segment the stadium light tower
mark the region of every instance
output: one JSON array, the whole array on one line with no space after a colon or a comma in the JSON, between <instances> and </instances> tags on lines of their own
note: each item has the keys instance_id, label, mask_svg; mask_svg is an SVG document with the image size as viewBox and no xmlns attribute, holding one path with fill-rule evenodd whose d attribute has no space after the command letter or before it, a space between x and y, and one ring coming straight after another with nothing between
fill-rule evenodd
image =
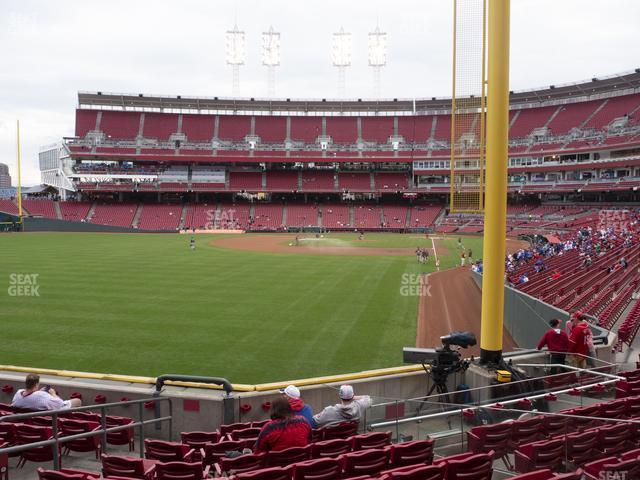
<instances>
[{"instance_id":1,"label":"stadium light tower","mask_svg":"<svg viewBox=\"0 0 640 480\"><path fill-rule=\"evenodd\" d=\"M339 96L344 96L346 88L346 68L351 65L351 33L345 32L343 27L341 27L339 32L334 33L332 39L332 58L333 66L338 67L338 92Z\"/></svg>"},{"instance_id":2,"label":"stadium light tower","mask_svg":"<svg viewBox=\"0 0 640 480\"><path fill-rule=\"evenodd\" d=\"M267 67L268 81L268 95L272 97L275 96L275 68L280 65L280 33L275 31L271 25L268 31L262 33L262 64Z\"/></svg>"},{"instance_id":3,"label":"stadium light tower","mask_svg":"<svg viewBox=\"0 0 640 480\"><path fill-rule=\"evenodd\" d=\"M234 96L239 95L240 87L240 77L239 72L240 66L244 65L246 56L245 36L245 32L238 29L237 23L235 24L233 29L227 31L225 36L226 58L226 63L232 67L232 91Z\"/></svg>"},{"instance_id":4,"label":"stadium light tower","mask_svg":"<svg viewBox=\"0 0 640 480\"><path fill-rule=\"evenodd\" d=\"M376 26L376 29L368 34L368 65L373 68L373 89L374 97L377 98L380 96L381 84L381 68L386 65L387 57L387 34L380 30L379 26Z\"/></svg>"}]
</instances>

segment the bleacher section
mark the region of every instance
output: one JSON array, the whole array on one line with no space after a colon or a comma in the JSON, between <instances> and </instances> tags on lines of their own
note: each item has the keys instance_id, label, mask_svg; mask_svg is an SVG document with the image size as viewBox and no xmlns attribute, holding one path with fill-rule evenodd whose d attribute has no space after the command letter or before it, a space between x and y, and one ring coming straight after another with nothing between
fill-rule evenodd
<instances>
[{"instance_id":1,"label":"bleacher section","mask_svg":"<svg viewBox=\"0 0 640 480\"><path fill-rule=\"evenodd\" d=\"M142 208L141 214L138 223L137 228L141 230L169 230L173 231L177 230L179 225L182 211L182 206L178 205L167 205L145 204Z\"/></svg>"},{"instance_id":2,"label":"bleacher section","mask_svg":"<svg viewBox=\"0 0 640 480\"><path fill-rule=\"evenodd\" d=\"M276 204L257 204L255 207L253 219L253 229L258 230L278 230L282 229L283 225L282 221L283 217L283 209L282 205Z\"/></svg>"},{"instance_id":3,"label":"bleacher section","mask_svg":"<svg viewBox=\"0 0 640 480\"><path fill-rule=\"evenodd\" d=\"M23 207L30 215L37 216L41 216L47 218L56 219L57 217L54 201L47 199L24 199L23 202Z\"/></svg>"},{"instance_id":4,"label":"bleacher section","mask_svg":"<svg viewBox=\"0 0 640 480\"><path fill-rule=\"evenodd\" d=\"M355 227L358 229L377 229L381 228L382 220L382 209L378 206L360 205L354 207L355 221Z\"/></svg>"},{"instance_id":5,"label":"bleacher section","mask_svg":"<svg viewBox=\"0 0 640 480\"><path fill-rule=\"evenodd\" d=\"M322 226L328 229L336 229L353 228L350 222L348 206L341 204L335 204L333 205L330 204L321 206Z\"/></svg>"},{"instance_id":6,"label":"bleacher section","mask_svg":"<svg viewBox=\"0 0 640 480\"><path fill-rule=\"evenodd\" d=\"M318 208L314 205L307 205L289 204L287 207L287 218L286 225L292 227L313 227L318 225Z\"/></svg>"},{"instance_id":7,"label":"bleacher section","mask_svg":"<svg viewBox=\"0 0 640 480\"><path fill-rule=\"evenodd\" d=\"M73 221L77 222L85 220L88 214L91 207L91 203L85 202L61 201L60 200L59 204L63 220L69 221Z\"/></svg>"},{"instance_id":8,"label":"bleacher section","mask_svg":"<svg viewBox=\"0 0 640 480\"><path fill-rule=\"evenodd\" d=\"M137 204L130 203L118 204L108 203L110 204L100 204L96 205L93 215L89 220L90 223L123 227L131 227L137 208Z\"/></svg>"}]
</instances>

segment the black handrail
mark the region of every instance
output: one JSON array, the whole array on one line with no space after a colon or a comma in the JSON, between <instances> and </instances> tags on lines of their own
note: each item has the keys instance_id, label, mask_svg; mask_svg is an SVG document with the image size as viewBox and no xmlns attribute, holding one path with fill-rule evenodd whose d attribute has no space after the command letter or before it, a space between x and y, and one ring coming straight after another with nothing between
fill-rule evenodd
<instances>
[{"instance_id":1,"label":"black handrail","mask_svg":"<svg viewBox=\"0 0 640 480\"><path fill-rule=\"evenodd\" d=\"M178 381L199 383L220 385L228 396L233 390L233 386L227 379L220 377L194 376L185 375L165 374L156 378L156 393L160 392L166 381Z\"/></svg>"}]
</instances>

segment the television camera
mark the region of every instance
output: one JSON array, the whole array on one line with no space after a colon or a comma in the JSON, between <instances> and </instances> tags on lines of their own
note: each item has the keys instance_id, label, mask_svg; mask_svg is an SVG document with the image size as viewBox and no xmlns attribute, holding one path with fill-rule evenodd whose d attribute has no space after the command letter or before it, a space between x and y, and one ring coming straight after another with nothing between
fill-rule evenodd
<instances>
[{"instance_id":1,"label":"television camera","mask_svg":"<svg viewBox=\"0 0 640 480\"><path fill-rule=\"evenodd\" d=\"M470 365L469 361L463 359L459 350L471 346L475 346L477 343L475 335L471 332L456 332L440 337L443 346L439 348L421 348L405 347L403 350L403 362L412 364L420 363L433 380L433 384L430 389L425 398L430 397L435 389L439 395L444 396L444 400L449 403L447 380L449 375L456 372L465 371ZM451 346L457 346L459 349L452 349Z\"/></svg>"}]
</instances>

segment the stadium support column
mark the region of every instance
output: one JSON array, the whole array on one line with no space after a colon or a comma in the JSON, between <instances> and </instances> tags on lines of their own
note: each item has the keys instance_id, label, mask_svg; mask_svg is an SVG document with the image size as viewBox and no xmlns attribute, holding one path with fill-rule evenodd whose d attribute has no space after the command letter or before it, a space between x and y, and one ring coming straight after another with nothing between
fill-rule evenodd
<instances>
[{"instance_id":1,"label":"stadium support column","mask_svg":"<svg viewBox=\"0 0 640 480\"><path fill-rule=\"evenodd\" d=\"M486 192L484 231L482 313L481 334L481 353L480 362L484 364L500 362L502 354L504 304L504 282L506 243L506 215L509 100L509 51L510 29L510 0L489 0L488 33L487 121Z\"/></svg>"}]
</instances>

